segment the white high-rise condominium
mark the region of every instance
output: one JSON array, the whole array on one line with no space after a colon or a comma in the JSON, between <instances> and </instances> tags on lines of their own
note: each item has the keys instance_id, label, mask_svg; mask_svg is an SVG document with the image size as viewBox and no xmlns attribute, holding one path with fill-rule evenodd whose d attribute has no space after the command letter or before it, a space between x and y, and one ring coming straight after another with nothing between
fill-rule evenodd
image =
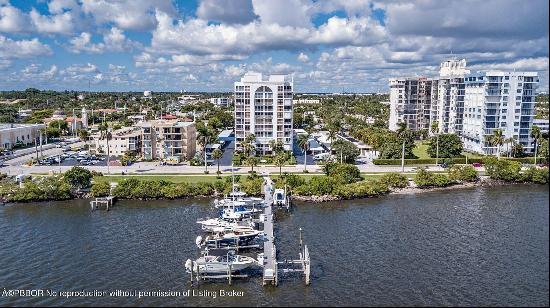
<instances>
[{"instance_id":1,"label":"white high-rise condominium","mask_svg":"<svg viewBox=\"0 0 550 308\"><path fill-rule=\"evenodd\" d=\"M394 130L398 130L398 123L402 122L406 124L408 129L415 130L428 129L429 125L432 95L432 80L422 77L410 77L408 78L394 78L390 79L390 110L389 129Z\"/></svg>"},{"instance_id":2,"label":"white high-rise condominium","mask_svg":"<svg viewBox=\"0 0 550 308\"><path fill-rule=\"evenodd\" d=\"M492 136L496 129L502 130L504 138L513 138L515 142L521 144L528 153L533 151L533 141L530 136L535 110L535 91L539 80L536 72L511 72L489 71L465 75L464 124L462 136L465 148L471 151L486 154L496 154L498 147L489 142L488 136ZM506 147L501 147L501 152L505 151Z\"/></svg>"},{"instance_id":3,"label":"white high-rise condominium","mask_svg":"<svg viewBox=\"0 0 550 308\"><path fill-rule=\"evenodd\" d=\"M466 150L486 154L495 154L497 148L489 143L486 138L497 128L502 129L505 138L514 138L528 152L533 151L533 145L530 135L535 109L535 92L538 82L537 72L501 72L491 71L472 74L466 68L466 60L453 59L441 63L439 77L433 78L418 77L406 78L390 78L390 110L389 129L398 130L398 123L402 122L406 124L408 129L414 130L431 129L433 123L438 122L438 133L454 133L462 136Z\"/></svg>"},{"instance_id":4,"label":"white high-rise condominium","mask_svg":"<svg viewBox=\"0 0 550 308\"><path fill-rule=\"evenodd\" d=\"M462 120L464 97L464 74L469 72L466 68L466 60L451 59L440 64L440 76L435 78L415 77L390 79L390 113L389 126L390 130L396 130L399 122L405 122L408 128L415 131L424 129L431 130L432 125L436 120L438 124L438 131L444 133L460 133L462 129Z\"/></svg>"},{"instance_id":5,"label":"white high-rise condominium","mask_svg":"<svg viewBox=\"0 0 550 308\"><path fill-rule=\"evenodd\" d=\"M234 86L235 96L235 131L236 149L240 149L242 143L248 135L254 134L256 138L255 147L256 153L261 154L267 154L271 153L270 141L274 140L282 142L285 150L292 150L293 138L292 130L293 126L293 107L292 103L293 93L293 81L291 77L287 75L270 75L267 79L260 73L249 72L242 77L240 82L235 82Z\"/></svg>"}]
</instances>

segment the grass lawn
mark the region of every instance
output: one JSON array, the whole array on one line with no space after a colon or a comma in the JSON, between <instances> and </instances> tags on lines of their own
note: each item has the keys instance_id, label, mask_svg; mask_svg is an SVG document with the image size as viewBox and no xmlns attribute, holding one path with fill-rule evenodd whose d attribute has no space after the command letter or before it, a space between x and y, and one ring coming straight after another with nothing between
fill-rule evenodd
<instances>
[{"instance_id":1,"label":"grass lawn","mask_svg":"<svg viewBox=\"0 0 550 308\"><path fill-rule=\"evenodd\" d=\"M415 141L415 147L413 150L413 154L416 156L420 159L427 159L432 158L428 155L427 151L429 146L425 143L422 141Z\"/></svg>"},{"instance_id":2,"label":"grass lawn","mask_svg":"<svg viewBox=\"0 0 550 308\"><path fill-rule=\"evenodd\" d=\"M171 182L176 183L182 183L186 182L189 183L208 182L212 183L218 180L215 175L210 176L206 175L126 175L122 176L119 175L115 176L104 176L94 177L94 181L98 182L105 181L114 182L118 182L123 179L134 178L141 180L146 180L150 181L155 180L162 180ZM222 180L224 180L225 176L222 176Z\"/></svg>"},{"instance_id":3,"label":"grass lawn","mask_svg":"<svg viewBox=\"0 0 550 308\"><path fill-rule=\"evenodd\" d=\"M429 146L428 147L427 141L415 141L415 147L413 150L414 155L415 155L420 159L427 159L432 158L428 155L427 151ZM467 155L468 158L482 158L485 156L475 153L470 153L462 152L462 155L465 156Z\"/></svg>"}]
</instances>

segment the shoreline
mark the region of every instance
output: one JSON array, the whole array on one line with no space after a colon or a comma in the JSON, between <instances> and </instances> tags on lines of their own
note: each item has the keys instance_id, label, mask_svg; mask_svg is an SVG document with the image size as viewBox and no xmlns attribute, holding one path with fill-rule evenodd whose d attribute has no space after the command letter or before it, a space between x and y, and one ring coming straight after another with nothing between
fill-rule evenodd
<instances>
[{"instance_id":1,"label":"shoreline","mask_svg":"<svg viewBox=\"0 0 550 308\"><path fill-rule=\"evenodd\" d=\"M335 201L340 201L366 199L392 195L414 195L424 193L437 191L454 190L481 187L491 187L524 184L532 184L534 183L520 182L506 182L498 180L493 180L486 176L482 176L477 182L471 182L457 183L444 187L429 187L423 188L417 187L413 181L409 181L409 186L402 188L390 188L388 192L383 194L346 199L339 196L331 195L323 195L319 196L315 195L310 196L294 195L290 195L293 201L317 203L321 203ZM224 195L216 192L211 195L200 195L174 199L166 198L145 199L137 198L116 198L120 201L139 201L162 200L183 200L195 198L208 199L214 199ZM40 202L48 203L46 202L68 201L80 199L95 199L91 195L85 193L73 198L54 200L42 200L19 202L9 202L5 200L0 200L0 206L4 206Z\"/></svg>"},{"instance_id":2,"label":"shoreline","mask_svg":"<svg viewBox=\"0 0 550 308\"><path fill-rule=\"evenodd\" d=\"M413 182L410 182L410 186L403 188L397 188L391 189L385 194L373 196L368 196L357 198L345 199L334 195L312 196L307 196L293 195L292 199L297 201L304 202L322 203L325 202L336 201L353 200L366 199L392 195L413 195L417 194L437 191L454 190L479 187L488 187L503 186L523 184L531 184L533 183L515 182L505 182L497 180L493 180L487 177L481 177L478 181L474 182L457 183L444 187L432 187L422 188L415 186Z\"/></svg>"}]
</instances>

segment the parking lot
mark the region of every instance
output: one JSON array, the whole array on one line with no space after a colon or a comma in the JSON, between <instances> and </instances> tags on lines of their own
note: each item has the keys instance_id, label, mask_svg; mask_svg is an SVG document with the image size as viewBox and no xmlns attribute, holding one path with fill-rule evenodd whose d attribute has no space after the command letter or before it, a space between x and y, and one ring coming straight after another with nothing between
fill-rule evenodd
<instances>
[{"instance_id":1,"label":"parking lot","mask_svg":"<svg viewBox=\"0 0 550 308\"><path fill-rule=\"evenodd\" d=\"M39 161L39 165L54 166L105 166L107 165L105 156L98 156L90 154L88 151L64 151L64 153L56 155L52 155L45 158Z\"/></svg>"}]
</instances>

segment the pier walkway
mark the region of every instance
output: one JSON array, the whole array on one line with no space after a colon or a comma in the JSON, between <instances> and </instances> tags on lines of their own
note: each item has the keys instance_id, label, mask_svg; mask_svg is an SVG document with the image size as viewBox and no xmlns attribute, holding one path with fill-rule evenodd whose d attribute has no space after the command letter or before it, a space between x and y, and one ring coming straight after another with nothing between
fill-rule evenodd
<instances>
[{"instance_id":1,"label":"pier walkway","mask_svg":"<svg viewBox=\"0 0 550 308\"><path fill-rule=\"evenodd\" d=\"M265 202L266 206L264 210L264 232L265 236L264 245L264 259L263 280L263 284L265 285L270 282L277 286L278 281L277 272L277 263L276 254L277 254L275 242L274 229L273 204L272 194L273 192L273 184L270 178L267 178L264 186Z\"/></svg>"}]
</instances>

